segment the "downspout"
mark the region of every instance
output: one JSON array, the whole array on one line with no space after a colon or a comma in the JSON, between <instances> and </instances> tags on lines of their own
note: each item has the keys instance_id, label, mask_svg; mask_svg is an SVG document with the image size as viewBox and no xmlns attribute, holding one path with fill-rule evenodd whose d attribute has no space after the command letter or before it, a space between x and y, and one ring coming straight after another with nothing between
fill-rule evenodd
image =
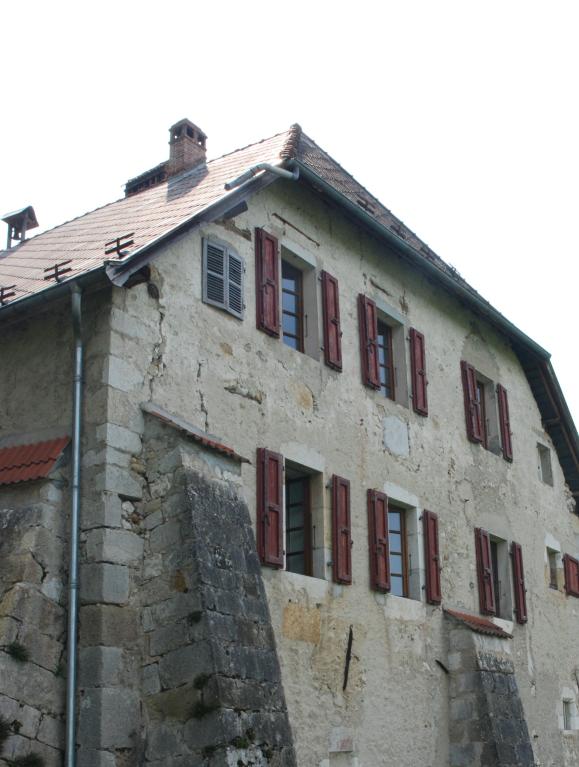
<instances>
[{"instance_id":1,"label":"downspout","mask_svg":"<svg viewBox=\"0 0 579 767\"><path fill-rule=\"evenodd\" d=\"M77 656L78 612L78 584L80 492L81 441L83 351L82 334L82 291L76 283L71 283L71 302L74 339L73 415L72 438L72 487L70 529L68 606L66 709L66 726L65 763L66 767L76 767L76 717Z\"/></svg>"}]
</instances>

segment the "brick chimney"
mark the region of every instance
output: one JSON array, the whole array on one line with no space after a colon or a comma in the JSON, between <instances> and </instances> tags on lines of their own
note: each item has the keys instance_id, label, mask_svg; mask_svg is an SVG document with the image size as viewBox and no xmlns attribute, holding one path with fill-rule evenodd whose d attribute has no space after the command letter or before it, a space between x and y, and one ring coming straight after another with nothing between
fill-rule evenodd
<instances>
[{"instance_id":1,"label":"brick chimney","mask_svg":"<svg viewBox=\"0 0 579 767\"><path fill-rule=\"evenodd\" d=\"M170 128L170 157L167 169L168 176L175 175L191 168L205 161L206 157L206 135L188 119L182 119Z\"/></svg>"}]
</instances>

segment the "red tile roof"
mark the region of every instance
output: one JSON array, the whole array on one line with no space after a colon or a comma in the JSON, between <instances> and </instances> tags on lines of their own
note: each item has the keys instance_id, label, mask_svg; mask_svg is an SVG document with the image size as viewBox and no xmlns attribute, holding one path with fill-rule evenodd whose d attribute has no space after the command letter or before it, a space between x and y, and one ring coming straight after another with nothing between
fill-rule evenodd
<instances>
[{"instance_id":1,"label":"red tile roof","mask_svg":"<svg viewBox=\"0 0 579 767\"><path fill-rule=\"evenodd\" d=\"M479 633L504 638L512 638L512 635L505 631L499 626L493 623L490 619L453 610L445 609L444 612L461 622L473 631Z\"/></svg>"},{"instance_id":2,"label":"red tile roof","mask_svg":"<svg viewBox=\"0 0 579 767\"><path fill-rule=\"evenodd\" d=\"M72 260L67 266L73 269L65 275L64 281L103 266L111 257L105 255L105 244L120 236L131 233L134 244L129 250L135 250L163 235L226 195L224 184L257 163L280 164L280 155L291 134L290 130L201 165L167 180L159 185L116 201L31 238L7 251L0 251L0 287L14 286L15 296L6 301L7 305L54 286L55 280L45 280L44 270L59 262Z\"/></svg>"},{"instance_id":3,"label":"red tile roof","mask_svg":"<svg viewBox=\"0 0 579 767\"><path fill-rule=\"evenodd\" d=\"M30 444L0 449L0 485L12 484L46 477L51 472L64 449L70 441L70 437L66 436L58 439Z\"/></svg>"}]
</instances>

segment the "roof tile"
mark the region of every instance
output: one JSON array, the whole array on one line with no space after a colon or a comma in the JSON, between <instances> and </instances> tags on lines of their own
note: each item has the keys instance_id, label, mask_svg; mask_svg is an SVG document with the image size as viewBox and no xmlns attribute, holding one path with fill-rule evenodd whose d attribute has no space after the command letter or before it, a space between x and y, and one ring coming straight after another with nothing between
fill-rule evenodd
<instances>
[{"instance_id":1,"label":"roof tile","mask_svg":"<svg viewBox=\"0 0 579 767\"><path fill-rule=\"evenodd\" d=\"M473 631L477 633L494 636L502 638L512 638L512 635L507 632L487 618L449 609L445 609L444 612L461 622Z\"/></svg>"},{"instance_id":2,"label":"roof tile","mask_svg":"<svg viewBox=\"0 0 579 767\"><path fill-rule=\"evenodd\" d=\"M4 448L0 449L0 485L12 484L42 478L49 475L63 451L70 441L70 437L66 436L57 439L25 445Z\"/></svg>"}]
</instances>

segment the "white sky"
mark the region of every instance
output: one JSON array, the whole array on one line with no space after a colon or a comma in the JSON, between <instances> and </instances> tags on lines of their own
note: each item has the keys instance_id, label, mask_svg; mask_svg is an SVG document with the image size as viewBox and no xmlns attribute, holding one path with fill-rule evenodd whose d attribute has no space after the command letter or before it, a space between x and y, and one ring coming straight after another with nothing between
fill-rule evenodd
<instances>
[{"instance_id":1,"label":"white sky","mask_svg":"<svg viewBox=\"0 0 579 767\"><path fill-rule=\"evenodd\" d=\"M522 330L548 349L575 420L579 424L577 317L577 227L579 159L578 67L579 4L570 0L531 1L407 0L308 2L154 2L39 2L3 3L0 51L4 111L0 126L0 214L33 203L42 228L53 226L123 195L124 181L168 157L168 126L187 115L207 133L210 158L300 123L301 127Z\"/></svg>"}]
</instances>

